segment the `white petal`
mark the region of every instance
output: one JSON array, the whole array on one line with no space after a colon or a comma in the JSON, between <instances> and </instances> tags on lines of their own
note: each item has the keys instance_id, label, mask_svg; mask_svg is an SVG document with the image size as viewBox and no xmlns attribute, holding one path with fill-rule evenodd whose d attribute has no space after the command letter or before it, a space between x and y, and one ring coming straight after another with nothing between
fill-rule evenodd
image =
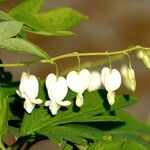
<instances>
[{"instance_id":1,"label":"white petal","mask_svg":"<svg viewBox=\"0 0 150 150\"><path fill-rule=\"evenodd\" d=\"M24 98L19 90L16 90L16 93L22 98Z\"/></svg>"},{"instance_id":2,"label":"white petal","mask_svg":"<svg viewBox=\"0 0 150 150\"><path fill-rule=\"evenodd\" d=\"M105 86L104 83L105 83L105 79L106 75L110 72L110 69L108 67L104 67L101 72L101 80L104 86Z\"/></svg>"},{"instance_id":3,"label":"white petal","mask_svg":"<svg viewBox=\"0 0 150 150\"><path fill-rule=\"evenodd\" d=\"M56 82L57 78L55 74L51 73L46 77L46 86L48 90L51 86L54 86L52 85Z\"/></svg>"},{"instance_id":4,"label":"white petal","mask_svg":"<svg viewBox=\"0 0 150 150\"><path fill-rule=\"evenodd\" d=\"M45 102L44 106L49 106L50 104L50 100L49 100Z\"/></svg>"},{"instance_id":5,"label":"white petal","mask_svg":"<svg viewBox=\"0 0 150 150\"><path fill-rule=\"evenodd\" d=\"M60 105L59 105L54 101L50 101L50 103L49 108L52 114L55 115L56 115L58 110L60 109Z\"/></svg>"},{"instance_id":6,"label":"white petal","mask_svg":"<svg viewBox=\"0 0 150 150\"><path fill-rule=\"evenodd\" d=\"M107 99L110 105L114 105L115 101L115 92L113 91L108 91L107 95Z\"/></svg>"},{"instance_id":7,"label":"white petal","mask_svg":"<svg viewBox=\"0 0 150 150\"><path fill-rule=\"evenodd\" d=\"M117 69L113 69L108 75L107 73L105 79L104 84L107 91L112 91L116 90L120 87L121 83L121 77L120 73Z\"/></svg>"},{"instance_id":8,"label":"white petal","mask_svg":"<svg viewBox=\"0 0 150 150\"><path fill-rule=\"evenodd\" d=\"M38 79L35 77L37 76L31 75L26 79L28 80L24 80L24 81L21 85L23 89L23 93L29 98L27 99L34 99L38 96L39 86Z\"/></svg>"},{"instance_id":9,"label":"white petal","mask_svg":"<svg viewBox=\"0 0 150 150\"><path fill-rule=\"evenodd\" d=\"M83 91L87 89L89 84L91 75L89 71L86 69L82 69L79 74L81 79L83 83Z\"/></svg>"},{"instance_id":10,"label":"white petal","mask_svg":"<svg viewBox=\"0 0 150 150\"><path fill-rule=\"evenodd\" d=\"M24 109L29 113L31 113L35 106L35 104L34 104L28 100L25 100L24 105Z\"/></svg>"},{"instance_id":11,"label":"white petal","mask_svg":"<svg viewBox=\"0 0 150 150\"><path fill-rule=\"evenodd\" d=\"M23 72L21 78L20 82L21 81L22 82L27 80L28 78L28 74L25 72Z\"/></svg>"},{"instance_id":12,"label":"white petal","mask_svg":"<svg viewBox=\"0 0 150 150\"><path fill-rule=\"evenodd\" d=\"M57 101L56 102L57 104L63 106L67 106L71 105L71 102L66 100L64 101L59 101L61 102Z\"/></svg>"},{"instance_id":13,"label":"white petal","mask_svg":"<svg viewBox=\"0 0 150 150\"><path fill-rule=\"evenodd\" d=\"M83 104L84 103L82 94L79 94L78 92L76 99L76 105L79 107L81 107Z\"/></svg>"},{"instance_id":14,"label":"white petal","mask_svg":"<svg viewBox=\"0 0 150 150\"><path fill-rule=\"evenodd\" d=\"M49 90L49 93L51 93L50 95L50 99L51 98L56 101L60 101L59 102L63 100L66 96L68 91L68 88L66 80L64 77L59 77L55 84L53 84L53 86L50 92Z\"/></svg>"},{"instance_id":15,"label":"white petal","mask_svg":"<svg viewBox=\"0 0 150 150\"><path fill-rule=\"evenodd\" d=\"M76 71L72 71L67 75L67 79L66 77L68 87L73 91L78 93L82 91L83 91L83 83L82 79Z\"/></svg>"},{"instance_id":16,"label":"white petal","mask_svg":"<svg viewBox=\"0 0 150 150\"><path fill-rule=\"evenodd\" d=\"M31 99L30 101L35 104L41 104L43 101L40 99Z\"/></svg>"},{"instance_id":17,"label":"white petal","mask_svg":"<svg viewBox=\"0 0 150 150\"><path fill-rule=\"evenodd\" d=\"M89 92L94 91L100 89L102 83L101 82L101 76L99 72L97 71L93 71L92 73L91 71L90 83L89 81L88 90Z\"/></svg>"},{"instance_id":18,"label":"white petal","mask_svg":"<svg viewBox=\"0 0 150 150\"><path fill-rule=\"evenodd\" d=\"M27 82L28 78L28 76L26 72L23 72L21 78L19 88L20 93L23 93L24 92L24 88L23 90L24 87L24 84Z\"/></svg>"}]
</instances>

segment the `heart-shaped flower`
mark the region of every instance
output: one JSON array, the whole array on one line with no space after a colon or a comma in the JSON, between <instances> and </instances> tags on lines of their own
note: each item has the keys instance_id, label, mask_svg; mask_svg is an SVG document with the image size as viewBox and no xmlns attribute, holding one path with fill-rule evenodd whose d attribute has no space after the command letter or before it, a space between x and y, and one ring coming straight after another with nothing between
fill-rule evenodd
<instances>
[{"instance_id":1,"label":"heart-shaped flower","mask_svg":"<svg viewBox=\"0 0 150 150\"><path fill-rule=\"evenodd\" d=\"M36 104L41 104L42 102L42 100L40 99L35 98L38 96L39 89L39 85L38 80L36 77L37 76L31 75L29 75L25 72L23 72L21 78L20 84L19 86L19 90L16 91L16 92L20 97L25 99L24 105L24 109L29 113L31 113Z\"/></svg>"},{"instance_id":2,"label":"heart-shaped flower","mask_svg":"<svg viewBox=\"0 0 150 150\"><path fill-rule=\"evenodd\" d=\"M120 69L123 78L123 82L126 87L132 91L135 91L136 87L135 73L133 69L128 67L129 66L124 65L121 67L121 71Z\"/></svg>"},{"instance_id":3,"label":"heart-shaped flower","mask_svg":"<svg viewBox=\"0 0 150 150\"><path fill-rule=\"evenodd\" d=\"M114 91L118 89L120 87L121 83L121 76L120 72L116 69L114 69L110 70L110 69L106 67L104 68L103 68L101 72L101 76L102 82L104 86L108 92L107 97L109 104L112 105L115 103L115 95Z\"/></svg>"},{"instance_id":4,"label":"heart-shaped flower","mask_svg":"<svg viewBox=\"0 0 150 150\"><path fill-rule=\"evenodd\" d=\"M118 89L120 87L121 83L121 76L120 72L116 69L114 69L110 70L110 69L106 67L102 69L101 74L102 78L102 82L105 87L107 91L114 91Z\"/></svg>"},{"instance_id":5,"label":"heart-shaped flower","mask_svg":"<svg viewBox=\"0 0 150 150\"><path fill-rule=\"evenodd\" d=\"M75 71L68 72L70 73L66 76L68 77L66 78L68 87L73 91L77 93L76 102L76 104L79 108L80 107L83 105L83 95L82 95L83 93L88 87L90 80L90 73L87 69L83 69L78 73Z\"/></svg>"},{"instance_id":6,"label":"heart-shaped flower","mask_svg":"<svg viewBox=\"0 0 150 150\"><path fill-rule=\"evenodd\" d=\"M55 74L52 73L48 75L46 79L46 87L48 91L48 95L50 99L51 100L49 100L45 102L45 106L49 106L49 108L52 114L55 115L56 115L58 110L59 110L61 106L67 106L71 104L71 102L69 101L64 101L62 100L66 97L68 90L68 88L66 80L64 77L61 77L57 78Z\"/></svg>"},{"instance_id":7,"label":"heart-shaped flower","mask_svg":"<svg viewBox=\"0 0 150 150\"><path fill-rule=\"evenodd\" d=\"M100 89L100 88L102 84L100 72L96 71L92 71L91 73L90 80L88 87L88 89L87 89L89 92L94 91Z\"/></svg>"}]
</instances>

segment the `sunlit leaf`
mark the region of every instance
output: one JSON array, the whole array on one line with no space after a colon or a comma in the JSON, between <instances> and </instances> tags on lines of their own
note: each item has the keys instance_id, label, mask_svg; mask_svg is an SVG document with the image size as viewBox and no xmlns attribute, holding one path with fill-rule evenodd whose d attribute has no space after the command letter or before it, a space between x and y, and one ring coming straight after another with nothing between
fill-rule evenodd
<instances>
[{"instance_id":1,"label":"sunlit leaf","mask_svg":"<svg viewBox=\"0 0 150 150\"><path fill-rule=\"evenodd\" d=\"M3 50L11 52L16 52L20 53L29 54L37 56L44 58L49 58L49 55L44 51L35 45L23 39L19 38L8 38L10 39L6 39L2 41L0 41L0 49Z\"/></svg>"},{"instance_id":2,"label":"sunlit leaf","mask_svg":"<svg viewBox=\"0 0 150 150\"><path fill-rule=\"evenodd\" d=\"M21 31L22 27L23 24L21 22L15 21L3 21L5 22L1 22L0 25L0 42L2 42L2 40L13 37L14 36L15 36Z\"/></svg>"},{"instance_id":3,"label":"sunlit leaf","mask_svg":"<svg viewBox=\"0 0 150 150\"><path fill-rule=\"evenodd\" d=\"M41 7L44 2L44 0L26 0L21 3L14 8L9 11L9 14L17 20L22 22L28 27L23 29L28 32L28 31L31 32L38 34L45 35L53 36L51 35L57 36L72 35L73 33L66 30L76 25L87 18L87 17L82 14L79 12L71 8L67 7L61 7L53 9L43 12L39 12L39 8Z\"/></svg>"}]
</instances>

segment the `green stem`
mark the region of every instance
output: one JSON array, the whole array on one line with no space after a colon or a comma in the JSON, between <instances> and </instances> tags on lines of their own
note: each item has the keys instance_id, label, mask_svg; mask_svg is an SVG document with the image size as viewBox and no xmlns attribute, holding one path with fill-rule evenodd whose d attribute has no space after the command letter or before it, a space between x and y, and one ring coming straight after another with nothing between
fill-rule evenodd
<instances>
[{"instance_id":1,"label":"green stem","mask_svg":"<svg viewBox=\"0 0 150 150\"><path fill-rule=\"evenodd\" d=\"M86 69L91 68L102 65L109 63L109 62L108 58L103 58L105 59L102 59L94 61L88 61L81 64L81 69L86 68ZM61 76L64 76L69 72L73 70L77 70L78 68L78 66L74 66L60 73ZM123 55L119 56L121 55L117 56L119 55L115 56L117 55L111 57L111 62L116 62L114 61L121 60L123 57Z\"/></svg>"},{"instance_id":2,"label":"green stem","mask_svg":"<svg viewBox=\"0 0 150 150\"><path fill-rule=\"evenodd\" d=\"M126 52L123 53L126 55L127 55L129 64L129 68L131 69L132 67L130 55Z\"/></svg>"},{"instance_id":3,"label":"green stem","mask_svg":"<svg viewBox=\"0 0 150 150\"><path fill-rule=\"evenodd\" d=\"M45 59L33 61L24 62L12 64L0 64L0 67L20 67L33 64L40 64L49 63L53 64L54 62L54 61L67 58L76 57L77 57L77 53L75 52L71 52L73 53L69 53L57 56L54 57L49 59ZM130 48L122 50L117 51L109 52L109 56L110 55L123 55L125 52L128 53L139 50L146 50L150 51L150 48L140 47L142 46L137 45L137 46ZM88 53L84 52L86 53L78 53L78 57L93 56L108 56L108 54L105 52L92 52L94 53L86 52Z\"/></svg>"},{"instance_id":4,"label":"green stem","mask_svg":"<svg viewBox=\"0 0 150 150\"><path fill-rule=\"evenodd\" d=\"M0 139L0 149L2 150L6 150L5 146L4 145Z\"/></svg>"}]
</instances>

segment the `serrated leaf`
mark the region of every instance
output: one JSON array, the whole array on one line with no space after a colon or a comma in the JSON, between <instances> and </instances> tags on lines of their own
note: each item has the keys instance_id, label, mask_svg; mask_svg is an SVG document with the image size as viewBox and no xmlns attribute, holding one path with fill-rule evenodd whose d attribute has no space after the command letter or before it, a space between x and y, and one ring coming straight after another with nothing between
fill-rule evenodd
<instances>
[{"instance_id":1,"label":"serrated leaf","mask_svg":"<svg viewBox=\"0 0 150 150\"><path fill-rule=\"evenodd\" d=\"M33 110L32 114L26 114L24 117L20 130L23 135L30 134L41 130L47 126L55 126L61 124L69 123L74 122L88 122L88 117L91 121L93 116L94 117L100 115L100 113L106 112L107 110L103 104L105 101L104 96L106 96L106 92L103 90L101 90L100 93L96 91L94 92L88 93L90 92L86 92L84 96L84 100L85 102L83 106L80 110L76 108L75 107L73 104L70 106L65 110L60 110L56 116L52 116L51 117L50 112L47 112L45 107L41 106L38 108ZM136 102L136 99L132 97L128 97L128 101L124 96L118 96L117 95L116 100L117 98L115 106L112 107L112 110L118 109L124 107L128 105ZM42 87L40 97L41 99L45 99L44 95L43 94L47 91L43 91L43 89ZM66 97L66 99L70 99L70 100L75 98L75 94L71 95L73 96ZM32 121L33 122L29 127L28 124ZM69 92L68 96L70 94ZM108 104L107 100L106 101ZM40 118L38 117L41 116Z\"/></svg>"},{"instance_id":2,"label":"serrated leaf","mask_svg":"<svg viewBox=\"0 0 150 150\"><path fill-rule=\"evenodd\" d=\"M49 10L50 11L42 12L38 13L39 9L44 2L44 0L34 0L36 1L31 0L27 0L16 6L16 7L9 11L9 14L17 20L22 22L30 28L24 28L24 30L28 32L28 31L31 32L44 35L47 35L52 36L50 35L57 36L72 35L73 33L66 30L76 25L87 18L87 17L82 14L79 12L71 8L67 7L62 7Z\"/></svg>"},{"instance_id":3,"label":"serrated leaf","mask_svg":"<svg viewBox=\"0 0 150 150\"><path fill-rule=\"evenodd\" d=\"M8 38L10 39L6 39L2 41L0 41L0 49L5 50L11 52L17 52L22 53L29 54L37 56L44 58L49 58L49 55L44 51L35 45L29 42L24 40L25 39L17 38Z\"/></svg>"},{"instance_id":4,"label":"serrated leaf","mask_svg":"<svg viewBox=\"0 0 150 150\"><path fill-rule=\"evenodd\" d=\"M60 143L64 140L65 140L78 144L83 145L87 145L87 143L85 139L83 138L89 138L87 137L82 137L83 133L80 137L81 132L76 130L76 129L74 130L73 128L62 126L55 126L53 127L47 127L43 129L40 133L41 134L45 135L51 139L52 139L56 142Z\"/></svg>"},{"instance_id":5,"label":"serrated leaf","mask_svg":"<svg viewBox=\"0 0 150 150\"><path fill-rule=\"evenodd\" d=\"M144 145L145 146L150 149L150 126L141 121L138 120L127 113L125 112L119 111L117 111L115 112L117 116L121 118L123 121L124 119L124 124L122 124L119 126L114 127L114 128L109 131L107 131L115 137L120 138L125 138L136 141L137 142Z\"/></svg>"},{"instance_id":6,"label":"serrated leaf","mask_svg":"<svg viewBox=\"0 0 150 150\"><path fill-rule=\"evenodd\" d=\"M114 140L108 139L110 140L104 139L102 139L96 142L87 149L88 150L110 150L108 149L115 150L148 150L148 149L141 145L133 141L131 141L124 139L112 139Z\"/></svg>"},{"instance_id":7,"label":"serrated leaf","mask_svg":"<svg viewBox=\"0 0 150 150\"><path fill-rule=\"evenodd\" d=\"M10 38L17 35L20 31L21 31L22 27L23 24L21 22L15 21L3 21L5 22L1 22L0 25L0 41L1 41L5 39Z\"/></svg>"}]
</instances>

